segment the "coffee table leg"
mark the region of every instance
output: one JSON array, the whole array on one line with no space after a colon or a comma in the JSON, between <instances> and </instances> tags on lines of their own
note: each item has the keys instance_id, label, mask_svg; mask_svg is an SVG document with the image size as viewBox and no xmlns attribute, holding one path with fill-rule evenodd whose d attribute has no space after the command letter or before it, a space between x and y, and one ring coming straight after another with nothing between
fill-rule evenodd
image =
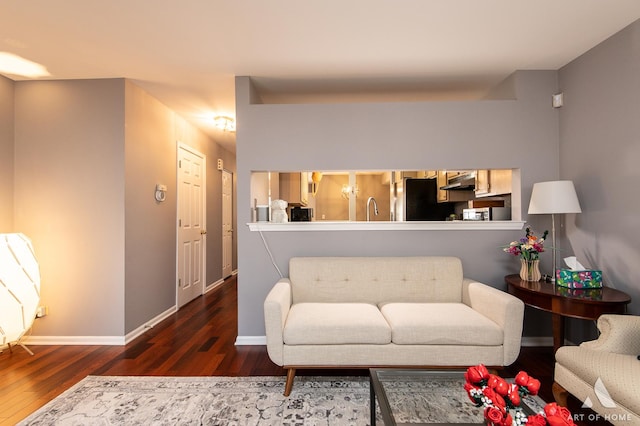
<instances>
[{"instance_id":1,"label":"coffee table leg","mask_svg":"<svg viewBox=\"0 0 640 426\"><path fill-rule=\"evenodd\" d=\"M370 372L370 422L371 426L375 426L376 424L376 415L375 417L376 409L376 400L373 383L373 380Z\"/></svg>"}]
</instances>

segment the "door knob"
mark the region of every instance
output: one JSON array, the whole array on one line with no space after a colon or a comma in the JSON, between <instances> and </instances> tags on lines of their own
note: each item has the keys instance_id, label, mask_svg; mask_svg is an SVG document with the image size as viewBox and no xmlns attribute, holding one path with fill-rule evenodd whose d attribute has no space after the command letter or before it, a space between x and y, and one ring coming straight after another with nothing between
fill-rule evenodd
<instances>
[{"instance_id":1,"label":"door knob","mask_svg":"<svg viewBox=\"0 0 640 426\"><path fill-rule=\"evenodd\" d=\"M201 230L200 233L202 235L204 235L208 232L205 230Z\"/></svg>"}]
</instances>

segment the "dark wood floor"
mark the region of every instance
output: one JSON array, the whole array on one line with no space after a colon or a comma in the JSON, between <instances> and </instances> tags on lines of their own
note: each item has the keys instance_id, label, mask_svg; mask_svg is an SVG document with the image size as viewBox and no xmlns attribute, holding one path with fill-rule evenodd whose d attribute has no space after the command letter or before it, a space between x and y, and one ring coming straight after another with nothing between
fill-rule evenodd
<instances>
[{"instance_id":1,"label":"dark wood floor","mask_svg":"<svg viewBox=\"0 0 640 426\"><path fill-rule=\"evenodd\" d=\"M0 353L0 425L13 425L88 375L162 375L185 376L268 376L284 375L283 370L270 361L264 346L235 346L237 327L237 281L233 276L218 288L191 302L176 313L126 346L32 346L33 357L21 348ZM541 397L547 401L552 401L551 387L554 358L551 347L524 347L519 359L502 374L513 377L521 369L542 381ZM297 375L366 375L368 370L300 370Z\"/></svg>"}]
</instances>

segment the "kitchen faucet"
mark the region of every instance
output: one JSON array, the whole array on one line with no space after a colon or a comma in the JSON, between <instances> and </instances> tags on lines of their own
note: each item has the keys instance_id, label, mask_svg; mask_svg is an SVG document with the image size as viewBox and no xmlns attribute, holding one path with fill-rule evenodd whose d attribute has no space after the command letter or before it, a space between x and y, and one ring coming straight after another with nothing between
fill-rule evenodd
<instances>
[{"instance_id":1,"label":"kitchen faucet","mask_svg":"<svg viewBox=\"0 0 640 426\"><path fill-rule=\"evenodd\" d=\"M374 214L377 215L379 214L378 207L376 201L374 197L369 197L367 201L366 217L366 221L370 221L370 206L371 202L373 202L374 208Z\"/></svg>"}]
</instances>

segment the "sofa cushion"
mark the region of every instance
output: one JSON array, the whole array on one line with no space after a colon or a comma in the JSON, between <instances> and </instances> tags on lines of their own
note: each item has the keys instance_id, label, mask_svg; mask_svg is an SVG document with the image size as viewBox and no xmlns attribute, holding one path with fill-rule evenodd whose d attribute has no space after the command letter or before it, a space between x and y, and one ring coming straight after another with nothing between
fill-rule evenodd
<instances>
[{"instance_id":1,"label":"sofa cushion","mask_svg":"<svg viewBox=\"0 0 640 426\"><path fill-rule=\"evenodd\" d=\"M424 257L294 257L289 260L289 273L292 289L293 303L321 302L336 303L367 303L376 305L381 303L400 302L462 302L462 293L463 271L460 259L453 257L426 256Z\"/></svg>"},{"instance_id":2,"label":"sofa cushion","mask_svg":"<svg viewBox=\"0 0 640 426\"><path fill-rule=\"evenodd\" d=\"M382 306L381 311L392 330L392 342L401 345L421 344L442 345L471 345L488 346L503 345L503 331L497 324L462 303L390 303Z\"/></svg>"},{"instance_id":3,"label":"sofa cushion","mask_svg":"<svg viewBox=\"0 0 640 426\"><path fill-rule=\"evenodd\" d=\"M376 306L362 303L299 303L292 306L287 317L283 333L284 343L288 345L354 344L389 344L391 340L391 329Z\"/></svg>"}]
</instances>

